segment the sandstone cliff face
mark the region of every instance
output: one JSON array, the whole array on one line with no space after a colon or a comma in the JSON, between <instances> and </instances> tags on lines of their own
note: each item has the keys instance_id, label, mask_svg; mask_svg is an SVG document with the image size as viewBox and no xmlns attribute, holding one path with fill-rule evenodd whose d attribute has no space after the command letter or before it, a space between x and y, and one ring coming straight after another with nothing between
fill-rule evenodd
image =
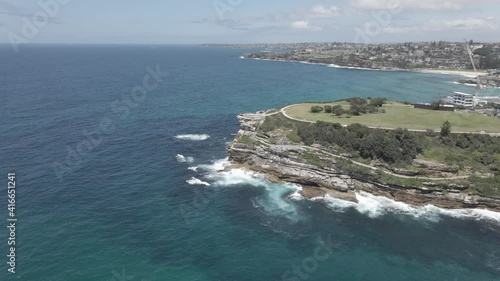
<instances>
[{"instance_id":1,"label":"sandstone cliff face","mask_svg":"<svg viewBox=\"0 0 500 281\"><path fill-rule=\"evenodd\" d=\"M280 138L273 134L273 142L269 141L271 136L258 132L258 127L269 113L261 113L254 114L242 114L238 116L241 126L233 144L228 147L231 162L235 165L244 167L267 175L271 181L279 181L299 184L304 186L303 195L307 197L314 197L326 194L345 200L356 201L355 192L363 191L380 196L384 196L399 201L418 206L430 204L444 208L486 208L490 210L500 212L500 199L468 194L452 187L441 190L431 190L426 188L410 187L385 184L372 179L368 176L350 175L338 167L336 158L307 146L290 142L284 135ZM315 155L316 159L321 159L322 166L312 164L305 161L303 155L312 153Z\"/></svg>"}]
</instances>

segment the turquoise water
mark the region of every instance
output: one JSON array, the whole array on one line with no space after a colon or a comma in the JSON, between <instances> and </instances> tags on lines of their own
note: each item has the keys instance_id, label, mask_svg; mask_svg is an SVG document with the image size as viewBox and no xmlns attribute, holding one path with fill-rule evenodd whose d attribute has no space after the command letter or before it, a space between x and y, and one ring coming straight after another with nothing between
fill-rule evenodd
<instances>
[{"instance_id":1,"label":"turquoise water","mask_svg":"<svg viewBox=\"0 0 500 281\"><path fill-rule=\"evenodd\" d=\"M221 174L214 172L225 165L226 147L238 130L237 113L252 112L302 101L333 100L353 96L385 96L391 99L425 102L448 95L452 91L473 91L471 87L455 85L451 76L396 72L345 70L312 65L239 59L244 51L187 46L28 46L14 56L8 46L2 46L0 54L0 93L2 110L0 158L1 176L0 195L1 207L7 202L6 175L9 170L17 173L17 263L15 275L7 273L7 229L0 232L0 248L3 258L0 280L348 280L500 280L500 222L463 217L456 213L448 215L434 209L417 210L365 196L363 206L354 207L331 199L324 204L288 196L296 191L296 186L270 184L258 176L236 170ZM64 163L86 138L83 131L96 132L103 119L112 123L114 130L103 135L100 143L57 177L53 163ZM157 67L168 74L158 86L138 101L130 97L131 89L142 84L147 72L145 66ZM6 222L7 210L2 207L0 219Z\"/></svg>"}]
</instances>

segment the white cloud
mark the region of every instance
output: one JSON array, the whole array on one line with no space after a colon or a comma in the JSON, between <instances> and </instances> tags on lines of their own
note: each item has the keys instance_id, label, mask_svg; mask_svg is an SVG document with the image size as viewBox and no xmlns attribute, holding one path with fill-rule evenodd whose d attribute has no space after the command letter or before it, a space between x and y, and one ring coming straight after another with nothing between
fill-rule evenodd
<instances>
[{"instance_id":1,"label":"white cloud","mask_svg":"<svg viewBox=\"0 0 500 281\"><path fill-rule=\"evenodd\" d=\"M328 7L326 7L322 5L314 5L309 12L307 16L307 17L312 18L329 18L334 17L340 15L340 9L334 6Z\"/></svg>"},{"instance_id":2,"label":"white cloud","mask_svg":"<svg viewBox=\"0 0 500 281\"><path fill-rule=\"evenodd\" d=\"M454 29L455 30L495 30L498 28L498 24L491 18L471 18L467 19L457 20L435 21L430 21L424 26L427 30L432 31L438 31Z\"/></svg>"},{"instance_id":3,"label":"white cloud","mask_svg":"<svg viewBox=\"0 0 500 281\"><path fill-rule=\"evenodd\" d=\"M470 4L476 4L480 2L496 1L494 0L351 0L351 4L355 7L360 9L377 10L384 10L396 6L402 7L403 9L414 10L454 11L463 9L465 5Z\"/></svg>"},{"instance_id":4,"label":"white cloud","mask_svg":"<svg viewBox=\"0 0 500 281\"><path fill-rule=\"evenodd\" d=\"M323 5L318 4L310 7L306 8L299 9L289 13L283 14L276 14L271 16L270 18L275 21L290 20L318 19L323 18L332 18L341 15L342 11L338 7L334 6L327 7Z\"/></svg>"},{"instance_id":5,"label":"white cloud","mask_svg":"<svg viewBox=\"0 0 500 281\"><path fill-rule=\"evenodd\" d=\"M294 29L310 30L317 31L321 30L321 27L311 25L309 21L295 21L290 24L290 27Z\"/></svg>"}]
</instances>

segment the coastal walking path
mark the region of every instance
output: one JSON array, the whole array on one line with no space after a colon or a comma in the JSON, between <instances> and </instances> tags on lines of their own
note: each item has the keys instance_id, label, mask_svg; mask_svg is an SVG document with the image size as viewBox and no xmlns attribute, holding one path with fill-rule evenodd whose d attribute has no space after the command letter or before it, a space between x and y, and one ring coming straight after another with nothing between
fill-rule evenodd
<instances>
[{"instance_id":1,"label":"coastal walking path","mask_svg":"<svg viewBox=\"0 0 500 281\"><path fill-rule=\"evenodd\" d=\"M397 174L380 168L359 162L351 159L344 156L333 154L322 149L317 148L303 145L298 145L306 150L308 149L317 151L335 158L344 160L349 161L356 165L363 167L368 168L375 171L380 171L388 175L400 178L409 179L427 180L434 181L457 180L462 179L466 179L470 177L470 175L465 176L443 177L429 177L409 176ZM272 145L261 137L257 136L256 137L259 141L266 145ZM265 116L275 115L277 113L273 113ZM238 150L240 149L235 149Z\"/></svg>"}]
</instances>

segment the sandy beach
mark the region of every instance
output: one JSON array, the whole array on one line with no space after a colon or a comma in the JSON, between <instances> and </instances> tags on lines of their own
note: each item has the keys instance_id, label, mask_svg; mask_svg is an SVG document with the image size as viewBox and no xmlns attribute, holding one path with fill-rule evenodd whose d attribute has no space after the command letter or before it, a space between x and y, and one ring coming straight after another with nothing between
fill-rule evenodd
<instances>
[{"instance_id":1,"label":"sandy beach","mask_svg":"<svg viewBox=\"0 0 500 281\"><path fill-rule=\"evenodd\" d=\"M456 75L471 78L476 78L476 73L472 71L458 70L450 70L428 69L425 69L421 70L415 70L418 72L426 73L439 74L452 75ZM487 75L487 73L482 71L478 71L478 74L481 76Z\"/></svg>"}]
</instances>

